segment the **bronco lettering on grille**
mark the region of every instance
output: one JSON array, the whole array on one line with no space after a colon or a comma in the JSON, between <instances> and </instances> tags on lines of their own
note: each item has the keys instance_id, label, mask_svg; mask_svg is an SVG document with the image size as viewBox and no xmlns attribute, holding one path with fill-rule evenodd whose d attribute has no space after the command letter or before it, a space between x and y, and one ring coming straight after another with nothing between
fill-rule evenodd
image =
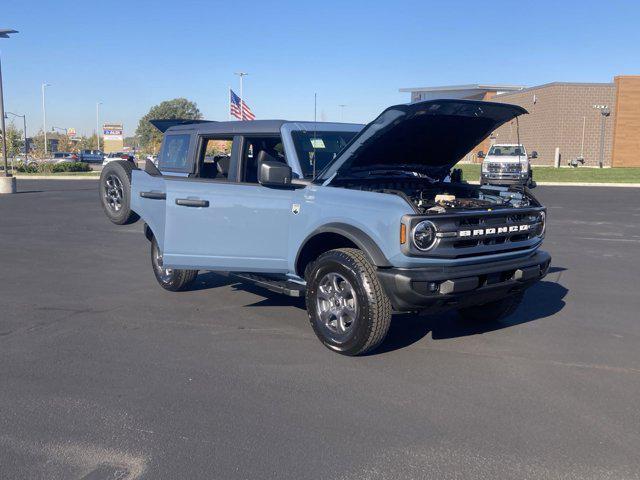
<instances>
[{"instance_id":1,"label":"bronco lettering on grille","mask_svg":"<svg viewBox=\"0 0 640 480\"><path fill-rule=\"evenodd\" d=\"M506 226L494 228L480 228L469 230L462 230L458 231L458 237L474 237L508 233L523 232L531 230L532 225L528 224L518 225Z\"/></svg>"}]
</instances>

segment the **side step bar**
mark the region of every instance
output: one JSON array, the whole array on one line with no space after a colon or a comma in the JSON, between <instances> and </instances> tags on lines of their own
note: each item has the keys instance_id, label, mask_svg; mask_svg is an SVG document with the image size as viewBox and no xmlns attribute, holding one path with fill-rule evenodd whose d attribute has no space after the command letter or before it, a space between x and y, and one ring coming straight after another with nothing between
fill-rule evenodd
<instances>
[{"instance_id":1,"label":"side step bar","mask_svg":"<svg viewBox=\"0 0 640 480\"><path fill-rule=\"evenodd\" d=\"M281 277L274 277L250 273L240 273L230 272L229 275L263 288L267 289L271 291L293 297L303 297L305 293L305 286L288 280Z\"/></svg>"}]
</instances>

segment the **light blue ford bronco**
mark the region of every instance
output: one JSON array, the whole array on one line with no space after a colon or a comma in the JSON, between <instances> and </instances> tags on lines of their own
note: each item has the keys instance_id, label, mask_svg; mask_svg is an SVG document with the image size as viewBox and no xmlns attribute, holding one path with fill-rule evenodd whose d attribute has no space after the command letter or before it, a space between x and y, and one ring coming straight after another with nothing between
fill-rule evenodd
<instances>
[{"instance_id":1,"label":"light blue ford bronco","mask_svg":"<svg viewBox=\"0 0 640 480\"><path fill-rule=\"evenodd\" d=\"M477 186L464 183L454 165L500 125L527 111L517 106L479 101L437 100L390 107L368 125L271 120L243 122L164 120L151 122L165 134L156 166L148 160L143 170L125 161L110 162L101 173L100 196L106 215L116 224L130 223L141 217L151 246L151 263L158 282L166 290L177 291L190 287L199 270L227 272L279 293L305 297L310 323L323 345L345 355L360 355L378 347L387 333L393 311L436 312L454 308L466 321L491 321L514 312L526 288L546 275L551 257L539 249L545 233L545 209L526 188Z\"/></svg>"}]
</instances>

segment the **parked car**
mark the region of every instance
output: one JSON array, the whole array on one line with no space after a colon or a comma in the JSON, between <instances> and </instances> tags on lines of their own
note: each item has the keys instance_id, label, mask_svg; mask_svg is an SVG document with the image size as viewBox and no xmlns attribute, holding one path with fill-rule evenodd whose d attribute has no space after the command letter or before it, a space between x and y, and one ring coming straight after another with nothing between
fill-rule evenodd
<instances>
[{"instance_id":1,"label":"parked car","mask_svg":"<svg viewBox=\"0 0 640 480\"><path fill-rule=\"evenodd\" d=\"M112 152L105 155L102 164L103 166L113 161L119 160L123 160L128 161L135 164L135 159L134 155L129 152Z\"/></svg>"},{"instance_id":2,"label":"parked car","mask_svg":"<svg viewBox=\"0 0 640 480\"><path fill-rule=\"evenodd\" d=\"M74 162L78 162L78 155L74 153L68 152L54 152L52 155L51 160L53 163Z\"/></svg>"},{"instance_id":3,"label":"parked car","mask_svg":"<svg viewBox=\"0 0 640 480\"><path fill-rule=\"evenodd\" d=\"M376 348L386 336L393 311L403 312L456 310L465 319L476 322L497 320L515 311L526 289L546 275L552 258L540 249L545 233L545 208L526 190L503 187L478 186L455 181L450 169L475 145L501 125L526 112L523 108L508 104L462 100L434 100L390 107L368 126L274 120L243 122L166 121L153 123L162 127L164 137L156 168L149 160L142 171L125 161L114 161L104 167L99 185L101 203L108 218L115 224L131 223L141 217L150 246L152 271L161 287L175 292L192 286L199 270L230 272L240 279L286 295L305 297L310 324L320 341L331 350L348 355L362 354ZM208 141L232 140L231 157L205 163Z\"/></svg>"},{"instance_id":4,"label":"parked car","mask_svg":"<svg viewBox=\"0 0 640 480\"><path fill-rule=\"evenodd\" d=\"M98 150L94 150L84 149L79 152L78 156L78 160L83 162L90 163L102 163L104 159L104 155L102 151Z\"/></svg>"},{"instance_id":5,"label":"parked car","mask_svg":"<svg viewBox=\"0 0 640 480\"><path fill-rule=\"evenodd\" d=\"M490 147L488 154L484 156L483 152L479 152L479 157L483 158L481 170L481 183L493 185L523 185L532 187L535 186L529 158L533 159L537 158L537 152L533 151L529 157L523 144L496 144Z\"/></svg>"}]
</instances>

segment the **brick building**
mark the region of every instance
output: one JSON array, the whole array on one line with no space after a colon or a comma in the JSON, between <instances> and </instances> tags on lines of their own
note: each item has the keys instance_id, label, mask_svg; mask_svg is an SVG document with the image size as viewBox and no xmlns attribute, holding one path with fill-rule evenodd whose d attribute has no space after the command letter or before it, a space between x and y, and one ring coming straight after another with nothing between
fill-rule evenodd
<instances>
[{"instance_id":1,"label":"brick building","mask_svg":"<svg viewBox=\"0 0 640 480\"><path fill-rule=\"evenodd\" d=\"M400 89L404 92L411 92L411 100L415 101L439 98L455 98L480 99L515 104L526 108L530 113L499 128L481 145L467 156L469 161L477 161L476 154L479 149L486 152L491 143L514 143L518 141L518 131L520 140L530 152L536 150L539 157L531 162L535 165L554 165L556 147L559 148L561 165L566 165L571 160L581 157L587 166L599 166L602 148L604 166L622 167L627 166L640 166L640 76L617 76L612 83L574 83L556 82L528 88L515 86L485 85L467 85L447 87L432 87L417 89ZM604 133L604 142L600 141Z\"/></svg>"}]
</instances>

